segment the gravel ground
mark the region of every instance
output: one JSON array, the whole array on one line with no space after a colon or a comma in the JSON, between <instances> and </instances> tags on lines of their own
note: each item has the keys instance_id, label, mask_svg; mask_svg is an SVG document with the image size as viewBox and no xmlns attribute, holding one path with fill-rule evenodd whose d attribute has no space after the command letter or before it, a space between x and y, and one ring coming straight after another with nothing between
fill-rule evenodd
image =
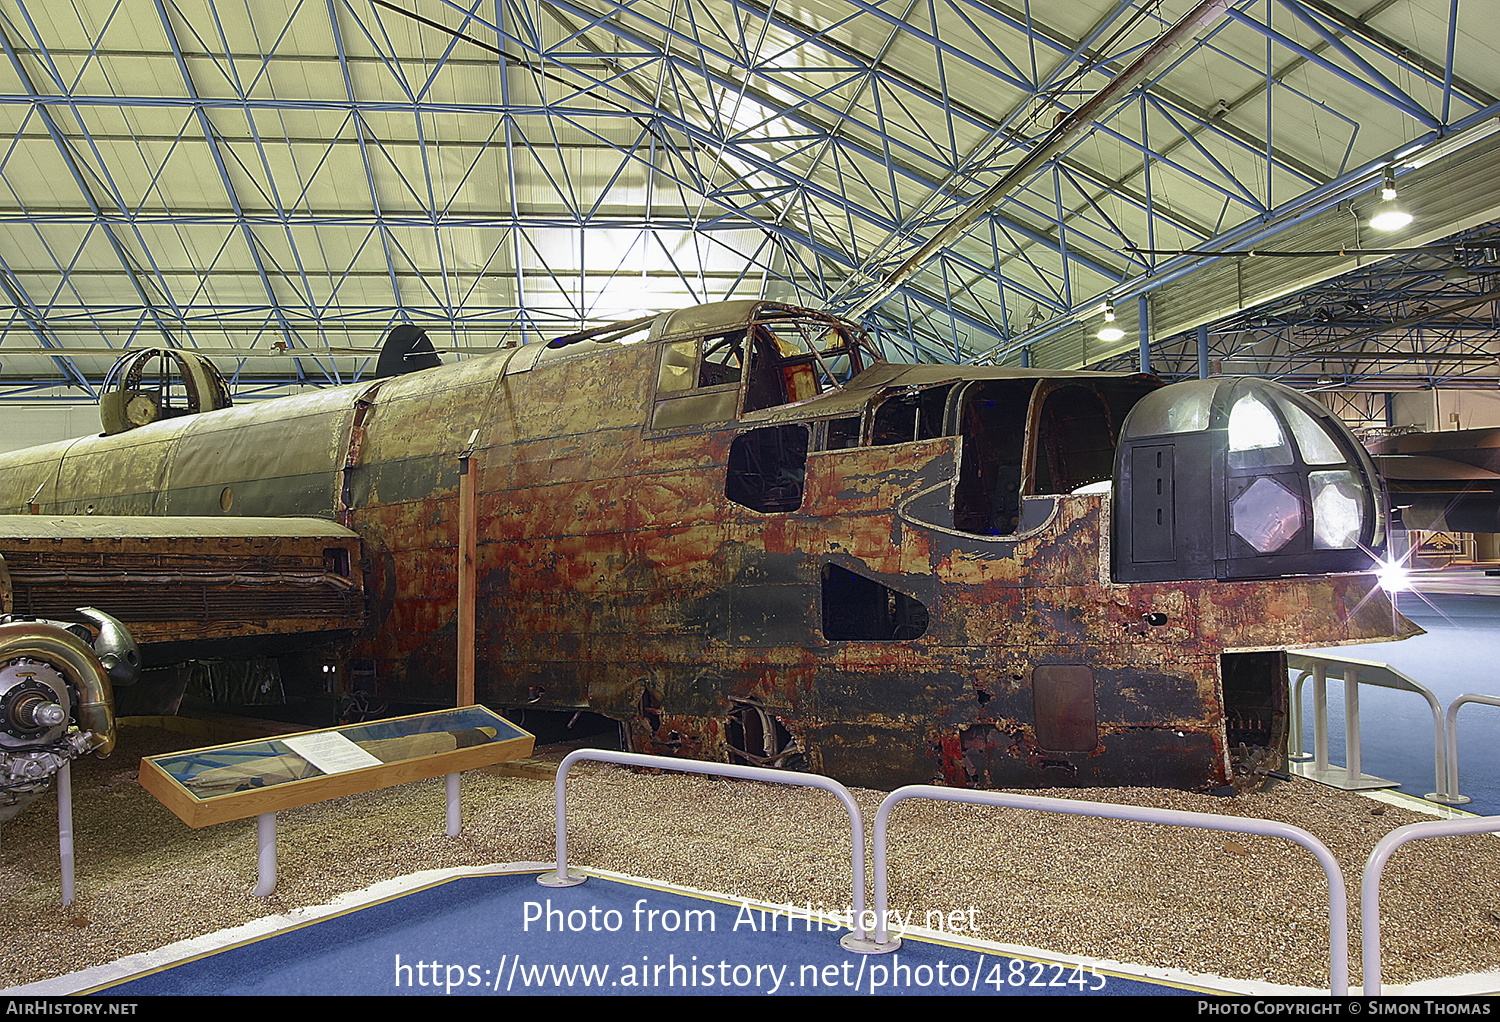
<instances>
[{"instance_id":1,"label":"gravel ground","mask_svg":"<svg viewBox=\"0 0 1500 1022\"><path fill-rule=\"evenodd\" d=\"M46 796L5 826L0 850L0 988L47 978L292 908L326 903L337 894L425 869L554 858L552 782L473 771L464 780L465 830L458 840L443 836L444 790L441 778L279 814L279 885L270 900L252 897L256 869L253 819L191 831L135 781L139 757L205 743L180 734L149 728L125 728L110 760L86 759L73 767L78 899L69 910L59 906L55 797ZM891 901L898 911L962 913L966 935L1094 957L1258 980L1327 987L1327 883L1313 855L1281 839L940 803L913 802L896 809L891 824ZM570 862L769 902L842 908L849 901L847 816L828 793L688 775L653 775L584 764L570 776ZM1418 842L1392 856L1383 888L1383 979L1397 983L1500 968L1500 839L1481 836ZM1376 841L1393 828L1429 817L1295 780L1231 799L1158 789L1054 790L1043 794L1280 820L1307 829L1328 845L1342 865L1356 911L1360 870ZM883 792L855 790L869 827ZM1358 916L1351 920L1351 981L1359 982Z\"/></svg>"}]
</instances>

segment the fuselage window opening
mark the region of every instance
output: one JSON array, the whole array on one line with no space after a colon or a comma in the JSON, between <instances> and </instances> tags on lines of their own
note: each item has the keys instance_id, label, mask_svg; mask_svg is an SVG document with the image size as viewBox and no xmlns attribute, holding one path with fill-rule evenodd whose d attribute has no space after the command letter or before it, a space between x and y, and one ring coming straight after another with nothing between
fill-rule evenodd
<instances>
[{"instance_id":1,"label":"fuselage window opening","mask_svg":"<svg viewBox=\"0 0 1500 1022\"><path fill-rule=\"evenodd\" d=\"M932 439L943 435L945 407L952 384L927 388L919 391L893 395L885 399L876 410L871 433L871 446L890 445Z\"/></svg>"},{"instance_id":2,"label":"fuselage window opening","mask_svg":"<svg viewBox=\"0 0 1500 1022\"><path fill-rule=\"evenodd\" d=\"M799 424L755 428L736 437L731 445L726 475L725 494L730 501L752 510L764 513L786 513L800 509L804 490L809 436L807 427Z\"/></svg>"},{"instance_id":3,"label":"fuselage window opening","mask_svg":"<svg viewBox=\"0 0 1500 1022\"><path fill-rule=\"evenodd\" d=\"M1083 486L1113 479L1117 428L1104 398L1095 386L1083 384L1066 384L1052 387L1038 396L1042 398L1033 427L1035 456L1031 479L1023 481L1023 494L1067 494Z\"/></svg>"},{"instance_id":4,"label":"fuselage window opening","mask_svg":"<svg viewBox=\"0 0 1500 1022\"><path fill-rule=\"evenodd\" d=\"M830 420L826 428L826 443L824 449L829 451L856 448L860 446L861 438L862 416L854 416L845 418Z\"/></svg>"},{"instance_id":5,"label":"fuselage window opening","mask_svg":"<svg viewBox=\"0 0 1500 1022\"><path fill-rule=\"evenodd\" d=\"M1160 385L1149 377L1139 376L1083 382L1039 380L1033 377L973 381L955 387L948 403L946 432L961 434L963 441L958 482L954 492L954 528L977 535L1001 536L1014 534L1019 527L1023 497L1053 494L1069 494L1112 485L1119 426L1135 403Z\"/></svg>"},{"instance_id":6,"label":"fuselage window opening","mask_svg":"<svg viewBox=\"0 0 1500 1022\"><path fill-rule=\"evenodd\" d=\"M1008 535L1014 533L1020 520L1022 469L1025 452L1027 412L1036 379L1021 379L976 381L966 385L954 396L957 406L952 415L955 421L951 430L962 434L962 450L958 482L954 494L954 529L977 535Z\"/></svg>"},{"instance_id":7,"label":"fuselage window opening","mask_svg":"<svg viewBox=\"0 0 1500 1022\"><path fill-rule=\"evenodd\" d=\"M902 641L920 638L927 630L930 618L927 607L917 599L834 564L824 563L822 570L822 623L824 636L831 641Z\"/></svg>"}]
</instances>

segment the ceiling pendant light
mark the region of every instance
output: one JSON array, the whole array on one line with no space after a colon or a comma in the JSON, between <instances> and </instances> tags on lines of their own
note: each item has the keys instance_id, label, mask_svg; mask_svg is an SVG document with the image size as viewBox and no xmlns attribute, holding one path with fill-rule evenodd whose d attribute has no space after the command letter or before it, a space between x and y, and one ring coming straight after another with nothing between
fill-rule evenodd
<instances>
[{"instance_id":1,"label":"ceiling pendant light","mask_svg":"<svg viewBox=\"0 0 1500 1022\"><path fill-rule=\"evenodd\" d=\"M1387 168L1384 172L1383 182L1381 190L1381 202L1370 219L1369 226L1376 230L1387 232L1399 230L1409 225L1414 217L1398 202L1393 168Z\"/></svg>"},{"instance_id":2,"label":"ceiling pendant light","mask_svg":"<svg viewBox=\"0 0 1500 1022\"><path fill-rule=\"evenodd\" d=\"M1105 325L1099 330L1096 336L1100 341L1113 342L1124 338L1125 332L1115 324L1116 315L1112 303L1106 302L1104 310Z\"/></svg>"}]
</instances>

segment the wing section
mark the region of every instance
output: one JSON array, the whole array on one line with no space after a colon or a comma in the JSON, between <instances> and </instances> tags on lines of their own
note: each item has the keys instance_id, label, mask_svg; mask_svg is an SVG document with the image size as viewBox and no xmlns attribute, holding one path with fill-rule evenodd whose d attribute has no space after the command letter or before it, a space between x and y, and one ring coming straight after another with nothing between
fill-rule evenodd
<instances>
[{"instance_id":1,"label":"wing section","mask_svg":"<svg viewBox=\"0 0 1500 1022\"><path fill-rule=\"evenodd\" d=\"M354 635L364 623L365 605L360 539L354 532L324 519L308 518L0 515L0 613L59 619L74 618L78 607L96 607L125 623L141 647L146 665L168 664L195 657L232 656L245 650L272 655Z\"/></svg>"},{"instance_id":2,"label":"wing section","mask_svg":"<svg viewBox=\"0 0 1500 1022\"><path fill-rule=\"evenodd\" d=\"M1436 531L1493 533L1500 530L1500 427L1428 433L1413 433L1383 440L1370 447L1375 463L1386 480L1393 504L1403 509L1403 523L1409 528Z\"/></svg>"}]
</instances>

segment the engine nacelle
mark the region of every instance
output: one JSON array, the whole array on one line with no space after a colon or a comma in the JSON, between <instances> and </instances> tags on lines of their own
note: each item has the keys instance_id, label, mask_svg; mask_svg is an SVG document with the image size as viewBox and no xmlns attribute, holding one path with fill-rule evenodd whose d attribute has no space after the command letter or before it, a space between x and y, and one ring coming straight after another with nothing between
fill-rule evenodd
<instances>
[{"instance_id":1,"label":"engine nacelle","mask_svg":"<svg viewBox=\"0 0 1500 1022\"><path fill-rule=\"evenodd\" d=\"M0 822L8 820L47 789L53 776L69 762L90 752L105 758L112 751L116 740L111 673L129 683L138 671L139 655L127 630L117 620L96 610L80 610L96 624L97 632L91 645L84 625L0 616Z\"/></svg>"}]
</instances>

